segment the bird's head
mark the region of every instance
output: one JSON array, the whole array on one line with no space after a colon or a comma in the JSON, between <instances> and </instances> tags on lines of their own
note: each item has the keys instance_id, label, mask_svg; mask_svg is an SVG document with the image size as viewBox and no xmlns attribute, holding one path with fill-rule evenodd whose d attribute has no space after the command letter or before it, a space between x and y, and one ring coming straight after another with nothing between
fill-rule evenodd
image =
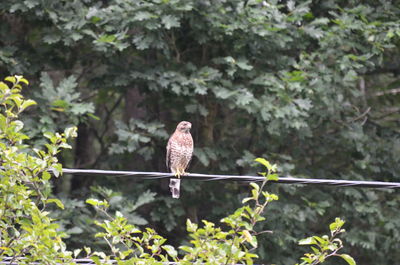
<instances>
[{"instance_id":1,"label":"bird's head","mask_svg":"<svg viewBox=\"0 0 400 265\"><path fill-rule=\"evenodd\" d=\"M190 130L192 125L190 122L186 121L181 121L177 126L176 130L180 132L187 133L189 133Z\"/></svg>"}]
</instances>

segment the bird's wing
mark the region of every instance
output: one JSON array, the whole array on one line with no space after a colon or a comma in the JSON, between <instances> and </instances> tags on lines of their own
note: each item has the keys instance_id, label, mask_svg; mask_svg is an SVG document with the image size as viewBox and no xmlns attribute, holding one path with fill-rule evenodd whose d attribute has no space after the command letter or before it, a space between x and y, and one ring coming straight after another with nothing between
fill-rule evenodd
<instances>
[{"instance_id":1,"label":"bird's wing","mask_svg":"<svg viewBox=\"0 0 400 265\"><path fill-rule=\"evenodd\" d=\"M185 169L185 170L188 169L193 157L193 154L188 161L186 166Z\"/></svg>"},{"instance_id":2,"label":"bird's wing","mask_svg":"<svg viewBox=\"0 0 400 265\"><path fill-rule=\"evenodd\" d=\"M187 164L185 168L186 169L188 168L193 158L194 147L193 143L193 139L191 139L191 143L192 147L190 158L188 159Z\"/></svg>"},{"instance_id":3,"label":"bird's wing","mask_svg":"<svg viewBox=\"0 0 400 265\"><path fill-rule=\"evenodd\" d=\"M170 164L171 160L170 162L171 148L171 137L168 141L166 149L166 165L168 170L170 171Z\"/></svg>"}]
</instances>

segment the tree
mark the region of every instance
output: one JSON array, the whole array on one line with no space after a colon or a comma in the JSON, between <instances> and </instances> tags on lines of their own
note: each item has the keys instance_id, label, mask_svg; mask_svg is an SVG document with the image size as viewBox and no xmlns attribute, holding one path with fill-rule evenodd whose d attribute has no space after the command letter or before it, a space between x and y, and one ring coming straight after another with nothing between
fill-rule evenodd
<instances>
[{"instance_id":1,"label":"tree","mask_svg":"<svg viewBox=\"0 0 400 265\"><path fill-rule=\"evenodd\" d=\"M190 119L194 125L196 152L191 171L213 173L252 173L251 164L255 157L267 157L281 165L281 171L288 175L326 178L398 180L399 152L397 86L398 82L399 10L395 3L344 1L247 1L179 1L84 1L78 0L66 2L30 0L1 2L0 51L0 70L3 74L29 72L34 91L48 91L67 83L74 89L58 89L67 92L62 99L46 97L47 93L36 93L35 99L42 104L24 122L32 127L30 138L39 140L40 133L48 128L61 129L66 123L79 126L81 133L77 140L76 154L64 153L65 166L164 171L164 149L167 136L179 120ZM399 226L398 202L390 192L347 188L339 190L279 187L275 191L282 199L271 207L274 213L273 230L278 231L261 256L286 264L295 262L290 257L301 231L312 229L316 232L322 231L321 220L345 215L350 224L349 238L363 264L396 262ZM91 186L123 187L114 193L133 201L144 191L158 192L157 199L138 211L144 219L156 222L161 233L177 235L176 244L183 240L185 215L200 220L206 215L215 221L224 216L228 209L235 209L244 195L244 190L232 183L224 194L212 183L183 183L188 194L179 201L170 201L167 186L158 182L134 183L122 179L124 186L112 180L68 178L56 190L69 195L75 208L83 212L88 212L77 200L89 192ZM89 225L77 224L72 216L65 227L90 229ZM278 242L293 242L292 248L276 249ZM203 204L205 199L213 201L213 210ZM98 193L99 188L92 188L92 193Z\"/></svg>"}]
</instances>

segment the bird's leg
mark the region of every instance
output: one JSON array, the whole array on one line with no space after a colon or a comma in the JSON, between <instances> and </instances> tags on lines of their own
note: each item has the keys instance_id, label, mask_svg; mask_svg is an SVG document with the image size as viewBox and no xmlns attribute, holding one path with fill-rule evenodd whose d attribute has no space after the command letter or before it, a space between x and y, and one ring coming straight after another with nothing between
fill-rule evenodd
<instances>
[{"instance_id":1,"label":"bird's leg","mask_svg":"<svg viewBox=\"0 0 400 265\"><path fill-rule=\"evenodd\" d=\"M177 168L176 172L175 173L175 177L180 178L180 177L182 174L180 168Z\"/></svg>"}]
</instances>

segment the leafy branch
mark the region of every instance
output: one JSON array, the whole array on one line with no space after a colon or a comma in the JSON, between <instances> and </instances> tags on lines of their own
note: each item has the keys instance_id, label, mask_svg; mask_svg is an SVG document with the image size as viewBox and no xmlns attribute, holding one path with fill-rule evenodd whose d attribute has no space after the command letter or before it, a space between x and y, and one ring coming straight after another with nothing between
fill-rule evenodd
<instances>
[{"instance_id":1,"label":"leafy branch","mask_svg":"<svg viewBox=\"0 0 400 265\"><path fill-rule=\"evenodd\" d=\"M264 213L267 206L270 202L278 200L278 196L263 190L268 181L278 180L277 167L261 157L255 160L266 167L266 172L259 173L264 176L263 184L251 183L251 196L243 199L243 205L232 214L222 219L221 223L225 226L220 227L210 221L202 220L202 227L187 218L186 229L191 240L189 245L179 246L181 256L173 246L164 244L167 240L159 235L152 229L148 228L142 230L135 226L131 225L121 212L117 211L114 218L107 212L109 205L106 200L88 199L87 203L93 205L95 209L106 216L108 220L94 222L105 231L95 235L104 239L111 250L111 257L102 252L94 252L88 255L97 265L107 260L114 259L127 262L143 262L155 264L172 261L181 264L207 263L214 264L235 264L240 263L253 264L253 260L258 258L257 254L253 253L258 246L257 236L272 231L256 231L254 228L257 223L265 220ZM304 262L299 265L312 265L323 263L328 257L339 256L346 260L350 265L355 265L355 261L348 254L337 254L343 247L342 241L336 237L345 231L341 228L345 222L338 218L330 225L331 237L325 236L321 237L315 236L300 241L300 245L317 245L313 248L314 254L308 253L302 258Z\"/></svg>"},{"instance_id":2,"label":"leafy branch","mask_svg":"<svg viewBox=\"0 0 400 265\"><path fill-rule=\"evenodd\" d=\"M321 237L317 236L308 237L299 241L299 245L311 245L312 253L306 253L301 259L304 261L299 265L314 265L322 263L328 258L336 256L342 258L350 265L355 265L356 263L354 259L350 255L346 254L338 254L338 251L343 248L343 241L336 237L346 231L342 227L345 223L341 218L336 218L334 222L330 224L330 236L325 235Z\"/></svg>"},{"instance_id":3,"label":"leafy branch","mask_svg":"<svg viewBox=\"0 0 400 265\"><path fill-rule=\"evenodd\" d=\"M54 203L61 208L65 208L60 199L50 198L51 192L50 182L51 172L57 177L62 174L62 165L58 162L57 155L62 149L71 148L66 139L76 137L76 127L68 128L62 133L45 133L44 135L48 140L42 148L33 148L24 142L30 138L22 132L24 125L19 116L27 107L37 104L34 100L26 99L21 95L22 85L30 84L24 77L15 75L5 78L5 82L0 82L0 159L2 166L0 181L0 236L0 260L4 257L12 257L11 263L23 258L25 263L41 261L42 264L52 264L61 263L68 264L71 259L70 255L61 239L65 236L63 232L59 231L58 226L45 210L46 204Z\"/></svg>"}]
</instances>

